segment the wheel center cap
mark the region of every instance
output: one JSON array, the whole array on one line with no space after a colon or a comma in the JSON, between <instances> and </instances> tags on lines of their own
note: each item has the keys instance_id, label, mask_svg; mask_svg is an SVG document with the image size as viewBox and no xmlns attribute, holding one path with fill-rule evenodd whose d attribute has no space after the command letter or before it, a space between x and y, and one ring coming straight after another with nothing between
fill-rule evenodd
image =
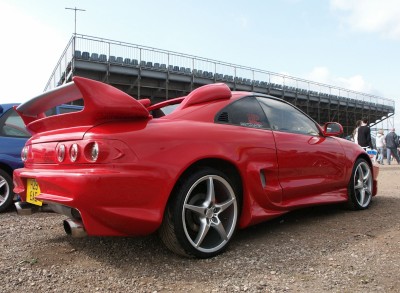
<instances>
[{"instance_id":1,"label":"wheel center cap","mask_svg":"<svg viewBox=\"0 0 400 293\"><path fill-rule=\"evenodd\" d=\"M210 219L211 218L213 217L213 208L209 208L211 209L207 209L206 213L206 217Z\"/></svg>"}]
</instances>

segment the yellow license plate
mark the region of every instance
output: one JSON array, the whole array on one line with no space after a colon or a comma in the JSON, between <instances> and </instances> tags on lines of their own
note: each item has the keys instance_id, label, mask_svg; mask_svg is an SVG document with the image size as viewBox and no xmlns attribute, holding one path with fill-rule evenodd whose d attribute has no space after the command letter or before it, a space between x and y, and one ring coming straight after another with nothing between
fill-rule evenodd
<instances>
[{"instance_id":1,"label":"yellow license plate","mask_svg":"<svg viewBox=\"0 0 400 293\"><path fill-rule=\"evenodd\" d=\"M27 179L27 186L26 201L30 203L35 205L42 206L42 201L36 199L36 195L37 196L41 193L39 185L35 179Z\"/></svg>"}]
</instances>

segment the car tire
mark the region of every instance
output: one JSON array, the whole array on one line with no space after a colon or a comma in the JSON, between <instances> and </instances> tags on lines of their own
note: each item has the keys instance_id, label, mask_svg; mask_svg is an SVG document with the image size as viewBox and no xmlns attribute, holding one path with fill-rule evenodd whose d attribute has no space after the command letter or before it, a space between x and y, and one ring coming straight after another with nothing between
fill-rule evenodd
<instances>
[{"instance_id":1,"label":"car tire","mask_svg":"<svg viewBox=\"0 0 400 293\"><path fill-rule=\"evenodd\" d=\"M240 206L240 196L238 190L228 177L220 171L210 168L203 168L192 173L179 182L165 211L163 222L159 231L160 236L165 245L171 250L179 255L202 258L208 258L219 254L226 249L235 232L239 216Z\"/></svg>"},{"instance_id":2,"label":"car tire","mask_svg":"<svg viewBox=\"0 0 400 293\"><path fill-rule=\"evenodd\" d=\"M11 177L8 173L3 170L0 170L0 212L4 212L5 211L9 208L13 201L14 195L12 188L13 190L13 182Z\"/></svg>"},{"instance_id":3,"label":"car tire","mask_svg":"<svg viewBox=\"0 0 400 293\"><path fill-rule=\"evenodd\" d=\"M372 171L370 166L366 160L362 159L358 159L354 165L352 173L348 187L348 208L355 210L360 210L367 209L370 204L372 199L373 183Z\"/></svg>"}]
</instances>

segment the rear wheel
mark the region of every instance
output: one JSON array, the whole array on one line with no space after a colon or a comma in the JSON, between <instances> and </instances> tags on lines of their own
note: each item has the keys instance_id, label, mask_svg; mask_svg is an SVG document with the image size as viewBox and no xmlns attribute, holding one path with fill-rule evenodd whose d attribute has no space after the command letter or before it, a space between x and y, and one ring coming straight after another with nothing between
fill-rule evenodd
<instances>
[{"instance_id":1,"label":"rear wheel","mask_svg":"<svg viewBox=\"0 0 400 293\"><path fill-rule=\"evenodd\" d=\"M348 190L348 205L351 209L358 210L366 209L370 205L372 197L373 183L372 173L370 165L363 159L358 159L355 164L353 168L352 175L349 183Z\"/></svg>"},{"instance_id":2,"label":"rear wheel","mask_svg":"<svg viewBox=\"0 0 400 293\"><path fill-rule=\"evenodd\" d=\"M185 178L177 188L175 193L169 202L165 212L163 223L160 229L160 236L163 241L170 250L181 255L205 258L214 256L225 250L235 231L238 219L239 209L238 193L235 189L229 178L219 171L211 168L205 168L196 171Z\"/></svg>"},{"instance_id":3,"label":"rear wheel","mask_svg":"<svg viewBox=\"0 0 400 293\"><path fill-rule=\"evenodd\" d=\"M9 174L2 170L0 170L0 212L7 210L12 203L13 201L14 194L12 190L13 188L13 182L11 177Z\"/></svg>"}]
</instances>

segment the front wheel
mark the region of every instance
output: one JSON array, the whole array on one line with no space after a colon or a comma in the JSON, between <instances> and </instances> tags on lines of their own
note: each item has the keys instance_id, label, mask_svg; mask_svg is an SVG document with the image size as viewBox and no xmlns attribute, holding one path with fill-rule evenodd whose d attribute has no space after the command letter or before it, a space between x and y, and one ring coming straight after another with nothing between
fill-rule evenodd
<instances>
[{"instance_id":1,"label":"front wheel","mask_svg":"<svg viewBox=\"0 0 400 293\"><path fill-rule=\"evenodd\" d=\"M214 256L222 252L227 246L235 231L238 220L239 209L238 198L239 194L235 189L229 178L219 171L211 168L204 168L193 173L182 181L178 186L166 209L163 222L160 231L161 238L168 248L174 252L186 256L194 256L202 258L206 258Z\"/></svg>"},{"instance_id":2,"label":"front wheel","mask_svg":"<svg viewBox=\"0 0 400 293\"><path fill-rule=\"evenodd\" d=\"M371 202L372 197L373 183L372 173L370 165L363 159L358 159L355 164L353 168L352 175L349 183L348 190L348 205L351 209L356 210L360 210L368 208Z\"/></svg>"},{"instance_id":3,"label":"front wheel","mask_svg":"<svg viewBox=\"0 0 400 293\"><path fill-rule=\"evenodd\" d=\"M12 203L13 201L14 194L12 190L13 188L13 182L11 176L6 172L2 170L0 170L0 212L6 211Z\"/></svg>"}]
</instances>

